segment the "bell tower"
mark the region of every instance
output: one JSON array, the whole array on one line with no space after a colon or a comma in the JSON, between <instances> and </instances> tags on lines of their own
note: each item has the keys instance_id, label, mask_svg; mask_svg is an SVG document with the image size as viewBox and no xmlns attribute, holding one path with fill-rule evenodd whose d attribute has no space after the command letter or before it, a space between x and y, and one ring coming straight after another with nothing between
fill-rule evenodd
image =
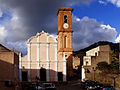
<instances>
[{"instance_id":1,"label":"bell tower","mask_svg":"<svg viewBox=\"0 0 120 90\"><path fill-rule=\"evenodd\" d=\"M66 62L67 62L66 64L67 68L66 66L67 70L66 68L67 71L67 75L68 77L72 77L73 76L73 72L72 59L73 50L72 45L72 31L73 33L72 28L72 13L73 9L71 8L59 8L57 13L58 17L58 56L62 56L62 58L64 54L65 56Z\"/></svg>"}]
</instances>

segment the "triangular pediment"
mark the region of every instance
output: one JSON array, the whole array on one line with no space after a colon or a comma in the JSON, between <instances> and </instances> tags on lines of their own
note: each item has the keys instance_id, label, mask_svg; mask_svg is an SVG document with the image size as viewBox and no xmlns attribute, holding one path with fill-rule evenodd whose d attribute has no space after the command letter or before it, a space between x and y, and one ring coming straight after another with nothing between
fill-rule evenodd
<instances>
[{"instance_id":1,"label":"triangular pediment","mask_svg":"<svg viewBox=\"0 0 120 90\"><path fill-rule=\"evenodd\" d=\"M43 31L41 32L36 34L36 36L33 36L29 39L28 39L27 43L29 43L33 40L37 40L37 37L42 37L40 36L45 37L49 37L49 39L53 39L55 43L56 41L57 43L57 40L55 36L49 34L49 33Z\"/></svg>"}]
</instances>

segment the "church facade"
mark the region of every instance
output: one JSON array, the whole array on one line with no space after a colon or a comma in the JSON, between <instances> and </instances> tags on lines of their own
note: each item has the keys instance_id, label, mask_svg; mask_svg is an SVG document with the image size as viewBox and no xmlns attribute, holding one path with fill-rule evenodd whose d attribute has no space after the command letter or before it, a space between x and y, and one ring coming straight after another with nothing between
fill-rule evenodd
<instances>
[{"instance_id":1,"label":"church facade","mask_svg":"<svg viewBox=\"0 0 120 90\"><path fill-rule=\"evenodd\" d=\"M34 36L29 39L28 38L27 45L27 55L23 57L20 58L19 62L20 76L20 80L23 81L34 81L38 80L43 81L67 81L67 78L73 76L72 59L72 55L73 51L72 46L72 17L72 13L73 9L71 8L60 8L57 13L58 17L58 42L56 38L56 37L53 36L48 33L47 33L43 31L40 33L38 33Z\"/></svg>"}]
</instances>

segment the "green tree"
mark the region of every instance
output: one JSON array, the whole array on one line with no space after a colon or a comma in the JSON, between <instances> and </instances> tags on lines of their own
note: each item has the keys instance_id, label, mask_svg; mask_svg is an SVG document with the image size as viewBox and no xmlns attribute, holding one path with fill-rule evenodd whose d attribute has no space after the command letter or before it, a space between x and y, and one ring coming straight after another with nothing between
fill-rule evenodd
<instances>
[{"instance_id":1,"label":"green tree","mask_svg":"<svg viewBox=\"0 0 120 90\"><path fill-rule=\"evenodd\" d=\"M113 71L113 73L118 73L119 71L120 62L119 61L119 51L117 50L112 50L111 53L112 58L110 66Z\"/></svg>"},{"instance_id":2,"label":"green tree","mask_svg":"<svg viewBox=\"0 0 120 90\"><path fill-rule=\"evenodd\" d=\"M108 63L104 61L102 62L100 62L98 63L96 68L99 70L103 70L108 68Z\"/></svg>"},{"instance_id":3,"label":"green tree","mask_svg":"<svg viewBox=\"0 0 120 90\"><path fill-rule=\"evenodd\" d=\"M107 75L111 78L114 80L114 88L116 85L116 81L115 81L117 77L119 74L118 75L119 67L119 63L114 61L110 64L109 64L106 62L100 62L98 63L96 68L101 71L102 71L102 73ZM109 75L110 75L111 76L109 76Z\"/></svg>"}]
</instances>

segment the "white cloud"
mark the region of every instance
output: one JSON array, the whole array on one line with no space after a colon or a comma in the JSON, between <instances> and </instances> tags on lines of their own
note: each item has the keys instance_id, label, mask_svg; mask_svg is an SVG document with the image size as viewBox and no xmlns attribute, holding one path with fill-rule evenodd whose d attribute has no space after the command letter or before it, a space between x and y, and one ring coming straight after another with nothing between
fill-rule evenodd
<instances>
[{"instance_id":1,"label":"white cloud","mask_svg":"<svg viewBox=\"0 0 120 90\"><path fill-rule=\"evenodd\" d=\"M116 43L120 43L120 33L119 35L116 39L115 41Z\"/></svg>"},{"instance_id":2,"label":"white cloud","mask_svg":"<svg viewBox=\"0 0 120 90\"><path fill-rule=\"evenodd\" d=\"M108 0L106 1L110 2L118 7L120 7L120 0Z\"/></svg>"},{"instance_id":3,"label":"white cloud","mask_svg":"<svg viewBox=\"0 0 120 90\"><path fill-rule=\"evenodd\" d=\"M16 13L12 13L11 18L6 18L6 22L5 20L4 23L0 28L0 43L1 43L10 49L14 49L23 53L24 54L25 54L27 49L26 44L26 40L27 42L26 37L27 36L28 36L26 33L26 28L19 17Z\"/></svg>"},{"instance_id":4,"label":"white cloud","mask_svg":"<svg viewBox=\"0 0 120 90\"><path fill-rule=\"evenodd\" d=\"M100 26L104 29L110 29L115 31L116 29L111 27L110 25L102 25Z\"/></svg>"},{"instance_id":5,"label":"white cloud","mask_svg":"<svg viewBox=\"0 0 120 90\"><path fill-rule=\"evenodd\" d=\"M19 17L16 13L12 13L12 18L8 21L10 22L6 22L4 25L7 29L9 31L9 35L7 36L7 40L10 41L14 42L22 40L25 40L27 35L26 34L26 25L25 27L24 23L22 23L21 19Z\"/></svg>"},{"instance_id":6,"label":"white cloud","mask_svg":"<svg viewBox=\"0 0 120 90\"><path fill-rule=\"evenodd\" d=\"M107 5L106 4L106 2L102 0L97 1L101 4Z\"/></svg>"},{"instance_id":7,"label":"white cloud","mask_svg":"<svg viewBox=\"0 0 120 90\"><path fill-rule=\"evenodd\" d=\"M2 26L3 24L5 28L7 33L9 33L4 39L6 38L6 42L4 42L4 46L6 43L6 46L11 47L17 47L17 50L21 50L20 47L24 47L24 45L19 44L25 41L32 36L35 35L36 32L41 32L41 28L44 28L45 31L51 34L57 33L57 19L56 12L58 8L63 7L69 7L71 3L71 5L75 5L81 3L87 5L89 5L92 0L59 0L52 0L50 3L49 0L36 0L38 1L33 0L29 0L29 4L28 5L28 1L24 0L21 1L17 0L0 0L0 5L3 9L8 11L7 16L8 14L8 17L4 17L6 21L2 21ZM48 9L48 7L52 7ZM78 21L80 20L78 19L77 19ZM23 52L25 51L24 49ZM4 12L6 12L5 10ZM55 18L55 22L54 20ZM48 12L45 12L46 11Z\"/></svg>"},{"instance_id":8,"label":"white cloud","mask_svg":"<svg viewBox=\"0 0 120 90\"><path fill-rule=\"evenodd\" d=\"M78 22L80 21L80 18L76 17L78 16L72 15L73 22L79 21Z\"/></svg>"},{"instance_id":9,"label":"white cloud","mask_svg":"<svg viewBox=\"0 0 120 90\"><path fill-rule=\"evenodd\" d=\"M3 42L6 38L8 34L7 35L7 30L5 30L5 27L1 26L0 27L0 42Z\"/></svg>"},{"instance_id":10,"label":"white cloud","mask_svg":"<svg viewBox=\"0 0 120 90\"><path fill-rule=\"evenodd\" d=\"M49 2L49 0L44 0L46 1L39 0L35 2L34 0L30 0L29 3L29 5L27 1L22 1L18 2L18 0L6 1L8 0L0 0L0 4L2 7L2 5L6 7L4 8L9 8L9 10L13 10L9 13L13 15L10 15L11 19L4 23L4 29L2 32L6 34L0 34L0 36L1 41L8 39L4 43L11 48L13 47L19 51L19 50L23 52L26 50L26 45L24 42L33 35L35 35L36 32L40 32L42 27L45 27L45 31L46 31L49 33L56 33L57 31L57 16L55 15L56 11L59 7L67 6L68 7L69 7L71 2L73 6L74 5L80 3L89 4L89 3L94 0L69 0L62 0L62 2L58 0L52 0L55 2ZM101 40L113 40L116 34L115 30L110 29L110 27L106 26L107 27L103 29L102 24L98 22L94 19L90 19L87 17L85 17L81 19L77 17L76 16L73 20L73 29L74 31L73 36L74 46L73 44L74 49L80 49L87 46L94 42ZM48 10L48 12L46 12L44 11ZM48 7L52 7L48 9ZM3 39L1 39L2 36ZM9 34L6 33L8 32ZM55 18L55 22L54 20ZM44 17L46 18L43 18Z\"/></svg>"},{"instance_id":11,"label":"white cloud","mask_svg":"<svg viewBox=\"0 0 120 90\"><path fill-rule=\"evenodd\" d=\"M117 1L117 6L120 7L120 0Z\"/></svg>"},{"instance_id":12,"label":"white cloud","mask_svg":"<svg viewBox=\"0 0 120 90\"><path fill-rule=\"evenodd\" d=\"M13 50L13 49L23 53L23 54L27 54L26 53L27 48L26 41L22 41L12 42L9 41L3 44L9 48L9 49Z\"/></svg>"},{"instance_id":13,"label":"white cloud","mask_svg":"<svg viewBox=\"0 0 120 90\"><path fill-rule=\"evenodd\" d=\"M116 34L117 34L116 29L112 27L109 25L105 25L102 23L96 21L96 19L91 19L87 17L83 17L79 22L78 19L75 19L79 17L73 16L73 31L74 29L73 36L73 46L74 50L76 50L84 48L90 45L91 44L92 44L99 41L111 41L115 40Z\"/></svg>"},{"instance_id":14,"label":"white cloud","mask_svg":"<svg viewBox=\"0 0 120 90\"><path fill-rule=\"evenodd\" d=\"M3 14L1 8L0 11L0 16L1 18Z\"/></svg>"},{"instance_id":15,"label":"white cloud","mask_svg":"<svg viewBox=\"0 0 120 90\"><path fill-rule=\"evenodd\" d=\"M114 4L119 0L106 0Z\"/></svg>"},{"instance_id":16,"label":"white cloud","mask_svg":"<svg viewBox=\"0 0 120 90\"><path fill-rule=\"evenodd\" d=\"M12 21L17 21L18 19L18 17L14 15L11 20Z\"/></svg>"}]
</instances>

